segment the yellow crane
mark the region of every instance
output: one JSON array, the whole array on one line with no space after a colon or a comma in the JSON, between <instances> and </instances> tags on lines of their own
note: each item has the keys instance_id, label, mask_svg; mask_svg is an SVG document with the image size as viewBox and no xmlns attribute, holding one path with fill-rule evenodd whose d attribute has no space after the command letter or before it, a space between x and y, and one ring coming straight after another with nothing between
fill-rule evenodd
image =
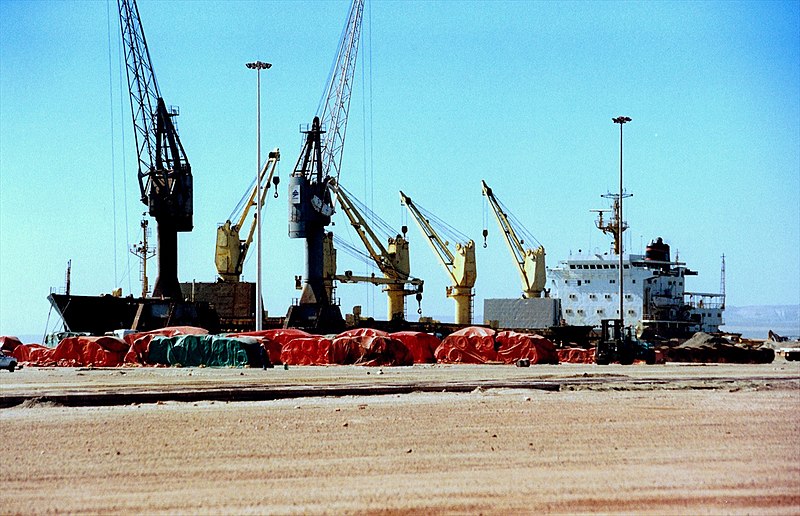
<instances>
[{"instance_id":1,"label":"yellow crane","mask_svg":"<svg viewBox=\"0 0 800 516\"><path fill-rule=\"evenodd\" d=\"M522 282L523 298L539 298L546 284L545 251L542 244L535 248L525 246L525 240L520 237L515 229L508 212L496 197L490 187L482 179L483 194L487 199L493 211L498 224L503 234L516 265ZM488 232L484 229L484 238ZM519 228L521 232L525 228Z\"/></svg>"},{"instance_id":2,"label":"yellow crane","mask_svg":"<svg viewBox=\"0 0 800 516\"><path fill-rule=\"evenodd\" d=\"M452 298L456 303L455 318L455 324L472 324L472 300L474 296L473 289L477 276L474 241L459 234L463 241L455 243L455 253L449 249L449 242L443 240L432 224L431 219L436 219L430 214L424 214L418 206L407 196L401 190L400 195L401 201L412 215L420 230L428 240L431 246L450 278L452 283L446 290L447 297Z\"/></svg>"},{"instance_id":3,"label":"yellow crane","mask_svg":"<svg viewBox=\"0 0 800 516\"><path fill-rule=\"evenodd\" d=\"M242 206L241 201L229 219L217 229L217 234L215 260L216 267L220 278L225 282L239 282L247 252L252 242L257 223L254 216L246 240L240 240L240 232L246 221L250 208L256 205L257 187L254 182L248 201ZM267 160L261 170L261 182L266 177L266 186L262 191L261 202L263 206L271 182L276 188L275 196L277 197L277 186L279 182L279 177L274 175L277 165L280 160L280 152L277 148L270 152ZM243 209L235 224L230 220L235 218L235 214L238 209Z\"/></svg>"},{"instance_id":4,"label":"yellow crane","mask_svg":"<svg viewBox=\"0 0 800 516\"><path fill-rule=\"evenodd\" d=\"M376 265L384 277L370 276L357 276L348 271L343 275L336 275L337 280L348 283L367 282L376 285L383 285L383 290L387 293L388 299L387 314L388 320L405 319L405 297L409 295L415 295L420 302L423 288L423 280L410 277L409 242L399 234L388 238L387 246L383 244L363 215L357 204L344 187L333 180L331 184L337 200L365 247L369 257Z\"/></svg>"}]
</instances>

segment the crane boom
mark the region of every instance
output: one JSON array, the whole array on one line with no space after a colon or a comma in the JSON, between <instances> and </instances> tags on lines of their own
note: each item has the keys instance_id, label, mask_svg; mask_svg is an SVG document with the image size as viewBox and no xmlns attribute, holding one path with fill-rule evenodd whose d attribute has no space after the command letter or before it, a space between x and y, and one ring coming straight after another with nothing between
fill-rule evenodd
<instances>
[{"instance_id":1,"label":"crane boom","mask_svg":"<svg viewBox=\"0 0 800 516\"><path fill-rule=\"evenodd\" d=\"M249 247L252 242L256 227L256 218L252 219L246 240L240 240L240 231L244 226L250 210L256 204L257 186L254 185L240 215L234 224L230 219L217 228L217 236L215 262L219 276L225 282L239 282ZM271 152L260 173L261 182L266 178L266 185L273 183L276 187L279 183L279 177L275 173L280 157L280 152L277 148ZM264 188L261 197L261 203L264 204L269 188Z\"/></svg>"},{"instance_id":2,"label":"crane boom","mask_svg":"<svg viewBox=\"0 0 800 516\"><path fill-rule=\"evenodd\" d=\"M364 0L353 0L346 24L343 30L337 54L321 105L319 116L322 125L327 131L327 136L323 145L322 158L322 171L325 177L333 177L338 181L339 177L345 139L354 72L362 21Z\"/></svg>"},{"instance_id":3,"label":"crane boom","mask_svg":"<svg viewBox=\"0 0 800 516\"><path fill-rule=\"evenodd\" d=\"M503 232L504 237L521 278L524 298L539 298L546 283L545 260L545 251L542 245L535 248L526 248L523 241L518 235L508 215L494 194L492 189L482 179L483 195L487 197L501 231Z\"/></svg>"},{"instance_id":4,"label":"crane boom","mask_svg":"<svg viewBox=\"0 0 800 516\"><path fill-rule=\"evenodd\" d=\"M154 288L153 297L182 298L177 272L177 232L187 232L193 230L193 192L191 167L172 119L177 114L177 110L168 110L158 87L137 6L135 0L118 0L121 31L126 63L126 67L138 161L138 177L142 202L148 206L150 215L156 219L158 230L158 255L159 271Z\"/></svg>"},{"instance_id":5,"label":"crane boom","mask_svg":"<svg viewBox=\"0 0 800 516\"><path fill-rule=\"evenodd\" d=\"M399 234L389 238L387 247L383 244L348 193L339 183L332 181L332 186L336 199L367 250L369 256L386 278L381 278L362 276L355 276L351 273L336 277L341 281L348 282L367 282L378 285L384 285L388 298L388 320L396 319L405 317L405 296L417 294L420 301L423 284L423 280L415 278L410 278L409 242ZM404 288L407 283L415 288L409 289Z\"/></svg>"},{"instance_id":6,"label":"crane boom","mask_svg":"<svg viewBox=\"0 0 800 516\"><path fill-rule=\"evenodd\" d=\"M460 324L472 324L472 300L474 296L473 289L477 276L474 240L455 243L455 253L451 252L446 241L441 238L429 219L425 217L415 203L401 191L400 195L402 204L406 206L420 230L428 241L451 280L452 285L447 287L447 296L453 298L456 304L455 323Z\"/></svg>"}]
</instances>

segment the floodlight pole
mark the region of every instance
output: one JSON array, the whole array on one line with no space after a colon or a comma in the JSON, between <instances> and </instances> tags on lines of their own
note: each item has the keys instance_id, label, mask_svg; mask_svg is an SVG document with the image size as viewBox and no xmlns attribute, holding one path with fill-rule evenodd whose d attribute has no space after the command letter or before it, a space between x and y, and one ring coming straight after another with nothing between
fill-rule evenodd
<instances>
[{"instance_id":1,"label":"floodlight pole","mask_svg":"<svg viewBox=\"0 0 800 516\"><path fill-rule=\"evenodd\" d=\"M257 262L256 285L256 299L255 330L260 332L263 328L262 285L262 223L261 210L262 206L261 199L261 126L260 75L261 70L271 68L272 64L259 61L246 63L246 68L257 70L257 146L256 191L256 212L257 234Z\"/></svg>"},{"instance_id":2,"label":"floodlight pole","mask_svg":"<svg viewBox=\"0 0 800 516\"><path fill-rule=\"evenodd\" d=\"M633 119L626 116L620 116L612 119L615 124L619 124L620 128L620 151L619 194L619 204L617 226L617 233L619 250L619 309L621 325L621 329L624 329L624 297L623 268L623 242L622 238L623 226L623 136L623 125Z\"/></svg>"}]
</instances>

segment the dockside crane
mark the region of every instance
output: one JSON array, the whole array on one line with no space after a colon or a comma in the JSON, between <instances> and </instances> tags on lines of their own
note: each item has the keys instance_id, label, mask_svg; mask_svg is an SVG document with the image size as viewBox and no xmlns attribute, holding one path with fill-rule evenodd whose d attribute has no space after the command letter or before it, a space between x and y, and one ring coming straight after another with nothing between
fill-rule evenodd
<instances>
[{"instance_id":1,"label":"dockside crane","mask_svg":"<svg viewBox=\"0 0 800 516\"><path fill-rule=\"evenodd\" d=\"M405 297L411 295L416 295L417 300L421 301L423 286L423 279L410 277L409 244L405 236L398 233L388 238L387 245L383 243L364 216L364 208L359 208L359 202L339 183L332 181L331 186L339 204L364 245L369 257L376 265L384 277L370 276L357 276L348 271L343 275L336 275L335 279L346 283L365 282L382 286L388 297L387 316L389 321L405 319Z\"/></svg>"},{"instance_id":2,"label":"dockside crane","mask_svg":"<svg viewBox=\"0 0 800 516\"><path fill-rule=\"evenodd\" d=\"M525 238L519 238L525 233L529 233L517 222L516 230L509 212L496 197L492 189L482 179L483 194L487 199L490 205L507 244L520 276L522 284L522 296L527 299L540 297L546 283L545 252L544 248L541 244L535 247L525 247ZM534 237L529 234L527 238L529 242ZM484 231L484 236L488 232Z\"/></svg>"},{"instance_id":3,"label":"dockside crane","mask_svg":"<svg viewBox=\"0 0 800 516\"><path fill-rule=\"evenodd\" d=\"M157 227L157 250L158 272L152 296L178 300L183 298L178 278L177 263L177 232L190 232L193 228L193 188L191 168L173 121L178 111L172 108L168 109L158 87L135 0L118 0L121 30L138 160L138 178L142 202L148 206L149 215L156 219Z\"/></svg>"},{"instance_id":4,"label":"dockside crane","mask_svg":"<svg viewBox=\"0 0 800 516\"><path fill-rule=\"evenodd\" d=\"M452 298L456 303L455 318L455 324L472 324L472 301L474 296L473 289L477 276L474 240L463 238L464 242L455 242L455 253L449 249L449 243L443 240L431 222L432 216L424 214L421 208L416 205L412 200L401 191L401 204L405 205L449 276L452 283L446 290L447 297Z\"/></svg>"},{"instance_id":5,"label":"dockside crane","mask_svg":"<svg viewBox=\"0 0 800 516\"><path fill-rule=\"evenodd\" d=\"M242 240L239 234L244 227L251 208L256 205L257 186L254 179L247 201L239 204L226 222L218 227L216 243L215 263L220 279L225 282L239 282L247 254L255 233L257 222L253 217L246 239ZM280 160L280 152L277 148L270 152L267 160L260 171L260 180L268 185L272 184L276 187L275 196L277 197L277 187L279 183L279 177L275 174L277 165ZM261 204L264 205L269 188L263 188L261 198ZM236 220L235 224L232 219Z\"/></svg>"},{"instance_id":6,"label":"dockside crane","mask_svg":"<svg viewBox=\"0 0 800 516\"><path fill-rule=\"evenodd\" d=\"M306 264L305 283L302 288L303 292L298 303L290 307L285 322L287 326L302 327L319 331L336 330L344 326L340 310L333 297L331 286L326 284L326 250L330 251L331 246L325 243L331 239L326 230L334 210L334 201L331 191L331 181L338 181L344 144L362 17L364 0L353 0L331 73L319 107L310 127L304 130L305 142L289 182L289 202L290 208L289 237L306 239Z\"/></svg>"}]
</instances>

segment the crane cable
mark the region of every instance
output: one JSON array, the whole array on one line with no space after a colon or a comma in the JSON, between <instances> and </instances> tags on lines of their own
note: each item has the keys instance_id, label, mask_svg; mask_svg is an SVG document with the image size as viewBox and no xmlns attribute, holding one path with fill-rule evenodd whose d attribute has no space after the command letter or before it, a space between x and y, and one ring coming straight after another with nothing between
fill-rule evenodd
<instances>
[{"instance_id":1,"label":"crane cable","mask_svg":"<svg viewBox=\"0 0 800 516\"><path fill-rule=\"evenodd\" d=\"M125 258L125 273L122 278L118 278L117 256L118 250L117 225L117 198L116 190L117 162L115 148L114 91L112 39L111 4L111 0L107 0L107 32L109 83L109 99L112 183L114 271L114 285L119 286L126 278L128 283L128 291L132 293L130 254L126 248L124 252ZM125 140L124 124L121 124L120 133L123 201L123 211L126 247L130 243L128 197ZM122 43L120 38L115 38L117 44L118 84L123 85L122 49ZM123 96L119 95L120 121L124 119L124 107Z\"/></svg>"}]
</instances>

